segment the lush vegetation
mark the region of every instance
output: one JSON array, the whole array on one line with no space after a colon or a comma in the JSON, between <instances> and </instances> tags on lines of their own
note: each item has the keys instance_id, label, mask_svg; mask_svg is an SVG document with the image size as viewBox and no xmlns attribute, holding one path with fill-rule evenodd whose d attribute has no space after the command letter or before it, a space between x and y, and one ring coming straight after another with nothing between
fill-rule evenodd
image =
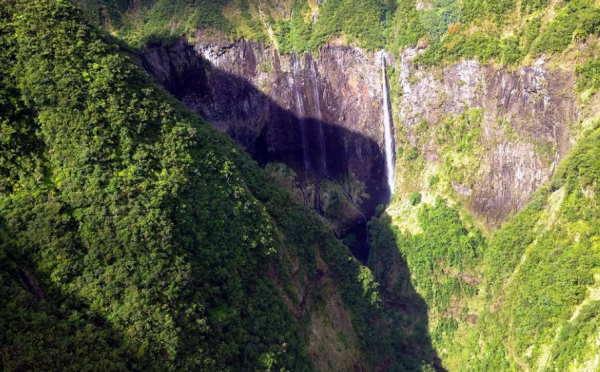
<instances>
[{"instance_id":1,"label":"lush vegetation","mask_svg":"<svg viewBox=\"0 0 600 372\"><path fill-rule=\"evenodd\" d=\"M277 44L281 53L311 51L316 51L332 36L344 34L349 42L358 41L361 47L372 50L382 48L386 41L385 35L392 21L396 1L386 0L329 0L318 6L318 16L316 10L317 3L306 0L279 1L223 0L201 0L187 1L181 0L137 1L128 7L127 2L118 0L77 0L86 15L94 22L117 34L121 38L137 46L141 46L148 42L169 42L175 37L186 35L192 37L196 30L209 28L209 33L216 33L230 39L244 38ZM268 36L272 29L274 38Z\"/></svg>"},{"instance_id":2,"label":"lush vegetation","mask_svg":"<svg viewBox=\"0 0 600 372\"><path fill-rule=\"evenodd\" d=\"M589 91L589 95L593 95L600 87L600 58L595 58L577 67L575 73L580 78L575 89L579 92L583 92L587 90Z\"/></svg>"},{"instance_id":3,"label":"lush vegetation","mask_svg":"<svg viewBox=\"0 0 600 372\"><path fill-rule=\"evenodd\" d=\"M412 213L416 214L418 226L417 230L407 231L402 228L402 222L394 223L391 228L395 236L397 248L406 261L415 290L426 303L431 324L429 325L430 333L436 347L443 348L445 343L455 330L459 321L466 321L469 315L466 300L478 293L477 286L480 282L478 268L486 245L485 238L469 218L462 218L455 209L450 206L442 199L438 198L433 205L428 204L416 205L411 199L408 209L400 218L406 218Z\"/></svg>"},{"instance_id":4,"label":"lush vegetation","mask_svg":"<svg viewBox=\"0 0 600 372\"><path fill-rule=\"evenodd\" d=\"M598 242L599 221L598 198L594 190L600 175L597 164L600 133L596 130L587 135L563 164L550 185L540 191L531 205L498 231L491 240L485 258L490 289L490 300L500 309L485 315L488 320L480 324L481 339L490 346L488 350L495 350L492 357L482 358L480 369L496 369L507 363L523 363L532 367L546 366L550 370L566 370L576 365L583 365L597 354L597 347L590 340L596 335L598 302L596 270L600 265Z\"/></svg>"},{"instance_id":5,"label":"lush vegetation","mask_svg":"<svg viewBox=\"0 0 600 372\"><path fill-rule=\"evenodd\" d=\"M441 34L439 27L433 31L431 26L425 26L428 12L422 14L414 13L413 17L419 17L422 25L426 28L432 44L424 54L417 59L417 64L432 65L456 61L462 58L475 58L483 62L494 60L498 63L511 66L519 64L526 55L538 55L543 52L562 52L572 43L586 39L590 35L600 33L600 10L591 0L578 0L566 3L553 20L542 23L543 16L547 10L545 2L521 2L521 8L517 8L515 1L485 2L468 1L463 3L460 16L454 16L453 20ZM416 39L410 43L400 42L400 46L415 44ZM418 19L413 19L410 24L418 24ZM455 13L449 12L447 18Z\"/></svg>"},{"instance_id":6,"label":"lush vegetation","mask_svg":"<svg viewBox=\"0 0 600 372\"><path fill-rule=\"evenodd\" d=\"M579 144L563 163L550 183L538 191L529 205L513 217L487 239L475 228L469 218L463 218L439 198L433 207L425 203L415 206L409 201L401 212L394 210L391 230L395 232L400 256L405 258L415 288L427 304L432 345L440 351L444 367L461 370L466 363L474 371L531 369L561 371L577 368L590 371L599 349L595 341L599 324L598 311L600 304L598 269L600 265L599 241L600 221L599 200L595 188L599 181L600 131L596 129L584 133ZM373 261L376 276L380 275L377 269L378 261ZM416 212L417 226L412 226ZM378 278L382 283L390 278Z\"/></svg>"},{"instance_id":7,"label":"lush vegetation","mask_svg":"<svg viewBox=\"0 0 600 372\"><path fill-rule=\"evenodd\" d=\"M311 371L315 369L306 351L310 314L298 320L289 310L290 303L310 309L325 304L319 286L321 258L333 276L368 367L392 366L399 370L429 370L446 366L479 371L529 369L565 370L590 366L599 351L596 339L600 323L600 197L595 188L600 180L600 129L587 131L548 185L538 191L528 206L487 237L464 212L457 189L468 194L478 173L484 111L478 109L400 129L397 150L398 175L406 180L386 215L381 207L369 225L372 248L368 268L359 264L316 214L298 204L233 143L156 86L132 61L112 37L88 25L83 15L135 46L192 34L199 29L232 38L244 37L277 44L280 52L315 51L336 34L371 51L387 47L396 52L407 46L429 46L415 61L429 67L468 58L514 65L541 53L560 53L600 32L600 10L592 0L579 0L554 4L555 17L549 17L546 0L502 1L329 0L319 6L306 0L288 2L290 12L278 16L278 2L226 1L156 1L78 0L82 14L66 0L6 0L0 3L0 276L0 365L3 370L102 370ZM576 69L577 91L591 97L600 87L600 58L588 55ZM313 294L300 305L291 275L306 277ZM423 150L431 145L438 149L439 166L429 175ZM333 196L324 217L334 220L345 205Z\"/></svg>"},{"instance_id":8,"label":"lush vegetation","mask_svg":"<svg viewBox=\"0 0 600 372\"><path fill-rule=\"evenodd\" d=\"M130 3L118 0L77 0L88 17L133 45L140 46L149 41L171 42L172 38L187 35L191 37L199 29L233 39L243 37L277 45L281 53L316 51L334 36L342 35L346 43L355 43L369 50L387 48L397 53L406 46L428 46L428 50L415 61L421 65L434 65L456 61L462 58L476 58L483 62L493 60L507 66L518 65L527 55L538 55L544 52L563 52L571 43L584 40L590 35L600 33L600 10L593 0L578 0L558 4L552 10L545 0L521 1L519 7L514 0L490 2L471 0L461 2L454 0L417 1L413 0L329 0L319 4L308 0L278 1L222 0L216 1L202 0L186 1L180 0L138 1ZM550 11L557 12L556 17L547 17Z\"/></svg>"},{"instance_id":9,"label":"lush vegetation","mask_svg":"<svg viewBox=\"0 0 600 372\"><path fill-rule=\"evenodd\" d=\"M122 39L136 46L142 46L148 42L159 42L168 43L177 37L185 35L192 36L197 29L209 28L230 38L237 38L244 37L267 42L266 31L256 12L248 0L231 1L227 0L196 0L190 1L174 0L160 0L156 1L146 0L129 1L117 0L75 0L89 19L99 25L114 33Z\"/></svg>"},{"instance_id":10,"label":"lush vegetation","mask_svg":"<svg viewBox=\"0 0 600 372\"><path fill-rule=\"evenodd\" d=\"M287 279L285 256L296 256L309 279L316 276L316 255L319 250L337 282L367 361L375 365L391 355L375 321L380 301L371 272L357 262L314 213L297 205L239 148L152 83L148 77L133 64L114 41L86 24L78 11L66 0L11 0L0 3L0 57L3 67L0 73L0 231L2 267L0 286L0 348L2 370L230 370L239 371L274 370L307 371L314 370L305 350L305 325L296 320L283 302L281 290L265 273L264 267L275 264L280 282Z\"/></svg>"},{"instance_id":11,"label":"lush vegetation","mask_svg":"<svg viewBox=\"0 0 600 372\"><path fill-rule=\"evenodd\" d=\"M287 20L282 19L278 21L277 36L281 52L318 50L325 42L333 36L343 33L349 41L358 40L360 46L369 50L381 49L385 42L385 25L391 21L394 5L394 1L374 0L361 1L355 0L329 0L319 6L316 22L313 23L312 10L309 6L309 2L305 0L295 0L292 5L293 13L291 19Z\"/></svg>"},{"instance_id":12,"label":"lush vegetation","mask_svg":"<svg viewBox=\"0 0 600 372\"><path fill-rule=\"evenodd\" d=\"M438 123L432 124L424 119L418 124L409 129L405 126L400 128L401 134L396 141L397 155L396 160L398 176L403 180L398 186L398 196L404 195L408 196L411 203L416 199L417 190L426 190L435 191L441 195L451 195L460 200L452 186L453 182L470 188L477 179L480 163L479 156L486 150L482 143L482 131L483 109L472 109L458 115L449 115L441 119ZM440 158L438 166L433 170L428 170L424 155L425 150L434 147ZM417 141L411 142L411 136Z\"/></svg>"}]
</instances>

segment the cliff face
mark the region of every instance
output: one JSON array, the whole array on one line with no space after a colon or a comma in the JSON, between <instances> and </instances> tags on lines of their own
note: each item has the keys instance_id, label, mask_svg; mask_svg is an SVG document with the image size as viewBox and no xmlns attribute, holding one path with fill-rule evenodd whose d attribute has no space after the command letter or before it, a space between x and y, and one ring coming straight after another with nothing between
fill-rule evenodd
<instances>
[{"instance_id":1,"label":"cliff face","mask_svg":"<svg viewBox=\"0 0 600 372\"><path fill-rule=\"evenodd\" d=\"M385 203L389 196L385 180L381 68L379 54L367 53L355 48L331 45L323 47L317 58L309 54L280 56L274 49L255 42L208 40L199 36L194 44L181 40L167 48L160 46L148 47L143 54L145 67L166 88L186 105L198 112L217 128L227 133L252 154L261 164L284 163L288 167L278 168L277 174L299 201L312 206L328 219L338 235L342 236L371 215L378 204ZM434 191L463 201L470 211L493 227L527 203L532 192L548 179L570 146L569 124L577 118L572 92L572 71L546 70L543 61L511 71L468 60L442 68L421 69L411 63L418 51L409 49L393 65L395 71L390 73L391 96L397 146L399 152L413 146L422 155L424 166L418 169L418 174L409 174L406 170L413 167L415 160L398 154L396 183L400 197L411 191L429 189L427 177L445 174L446 188L440 187ZM445 122L474 110L480 113L481 121L468 130L479 129L470 164L450 164L444 141L439 138Z\"/></svg>"},{"instance_id":2,"label":"cliff face","mask_svg":"<svg viewBox=\"0 0 600 372\"><path fill-rule=\"evenodd\" d=\"M279 56L275 50L254 42L199 41L192 44L181 40L169 48L149 47L143 54L145 67L168 90L190 108L198 112L217 128L227 133L255 157L260 164L283 163L287 165L286 169L278 168L278 175L287 174L289 179L283 180L301 202L313 206L328 219L338 235L343 237L355 224L364 224L366 216L371 215L378 204L385 203L389 197L385 179L383 151L381 65L375 55L350 48L334 46L323 48L318 58L308 54Z\"/></svg>"},{"instance_id":3,"label":"cliff face","mask_svg":"<svg viewBox=\"0 0 600 372\"><path fill-rule=\"evenodd\" d=\"M401 123L403 132L399 140L406 145L415 147L423 154L425 165L420 177L401 177L397 180L408 192L412 189L431 189L424 176L438 176L444 178L448 186L445 193L465 202L471 212L485 221L488 226L498 225L510 214L523 208L534 191L551 177L558 163L566 154L571 144L570 125L578 120L573 91L573 71L553 70L545 68L542 59L533 65L510 71L493 65L483 66L473 60L466 60L443 68L421 69L414 66L412 62L418 51L408 49L397 64L399 93L395 102L397 122ZM477 119L468 121L466 132L452 138L441 133L455 130L461 124L455 119L469 112L477 112ZM471 147L465 151L458 148L467 141L466 136L472 136Z\"/></svg>"}]
</instances>

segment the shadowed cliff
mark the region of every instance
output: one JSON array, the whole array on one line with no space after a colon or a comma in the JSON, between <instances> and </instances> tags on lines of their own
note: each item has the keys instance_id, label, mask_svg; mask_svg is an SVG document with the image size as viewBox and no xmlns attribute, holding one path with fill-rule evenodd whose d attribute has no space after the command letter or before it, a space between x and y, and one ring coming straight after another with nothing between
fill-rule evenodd
<instances>
[{"instance_id":1,"label":"shadowed cliff","mask_svg":"<svg viewBox=\"0 0 600 372\"><path fill-rule=\"evenodd\" d=\"M274 163L283 163L291 168L293 182L287 185L292 194L295 188L302 191L296 195L299 202L312 206L323 218L340 219L346 216L328 216L328 205L320 190L324 182L331 182L340 187L343 197L350 201L353 208L351 227L343 230L345 241L356 257L373 269L380 284L385 316L377 321L389 340L395 356L374 369L384 371L396 369L421 371L431 368L442 372L441 362L431 343L428 328L427 306L411 284L409 267L395 245L393 230L388 219L376 220L367 227L366 223L374 215L377 205L386 203L390 197L386 182L383 150L375 139L324 120L323 110L319 107L324 93L312 77L316 76L312 57L305 55L304 68L300 68L298 56L291 64L299 70L284 75L273 89L280 92L279 96L288 94L288 102L296 105L286 109L245 78L220 69L197 55L192 47L183 43L178 43L169 49L158 46L150 46L143 55L144 69L151 74L172 94L207 119L214 126L227 133L240 144L264 167ZM369 198L356 200L346 186L353 185L346 180L353 176L364 181ZM393 281L381 267L385 262L393 264L395 272ZM244 59L249 64L248 71L256 71L256 61ZM376 252L369 252L371 242L377 247ZM339 238L343 235L334 229ZM299 111L307 116L298 116ZM369 229L375 233L370 237ZM394 285L387 285L391 279Z\"/></svg>"},{"instance_id":2,"label":"shadowed cliff","mask_svg":"<svg viewBox=\"0 0 600 372\"><path fill-rule=\"evenodd\" d=\"M382 135L380 116L381 97L374 96L370 105L372 111L365 112L348 106L347 101L332 92L331 86L317 70L316 63L310 54L305 54L300 58L294 54L290 56L289 67L275 59L276 70L263 73L276 77L271 87L257 86L250 79L267 68L257 62L254 51L260 44L240 42L242 64L236 74L221 68L201 56L186 42L181 40L170 47L151 45L142 54L144 68L166 89L190 108L197 112L218 129L224 132L245 148L262 167L275 163L282 163L291 169L280 172L289 174L283 182L299 202L311 206L328 221L338 237L350 236L349 243L356 257L365 262L368 256L368 237L366 223L373 214L376 207L389 201L390 195L385 179L384 151L375 137ZM369 130L360 132L327 120L335 117L344 120L344 115L353 117L347 119L351 124L364 119L361 115L370 116Z\"/></svg>"}]
</instances>

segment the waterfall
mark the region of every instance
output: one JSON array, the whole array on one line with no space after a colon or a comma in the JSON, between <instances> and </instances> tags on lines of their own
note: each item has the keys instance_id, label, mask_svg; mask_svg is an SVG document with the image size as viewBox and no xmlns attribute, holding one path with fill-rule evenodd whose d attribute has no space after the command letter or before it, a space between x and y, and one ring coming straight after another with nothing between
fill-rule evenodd
<instances>
[{"instance_id":1,"label":"waterfall","mask_svg":"<svg viewBox=\"0 0 600 372\"><path fill-rule=\"evenodd\" d=\"M305 117L304 104L302 96L301 87L301 79L300 72L301 70L300 61L296 53L294 52L292 57L293 85L291 88L294 91L297 109L297 113L300 127L302 147L303 164L305 172L307 172L309 168L309 164L307 144L307 137L305 125Z\"/></svg>"},{"instance_id":2,"label":"waterfall","mask_svg":"<svg viewBox=\"0 0 600 372\"><path fill-rule=\"evenodd\" d=\"M316 63L313 58L311 65L310 63L311 73L310 77L311 77L313 101L315 113L315 117L314 117L317 122L317 127L319 140L320 160L321 171L322 171L324 175L327 175L327 163L326 146L325 142L322 117L322 113L320 101L320 97L318 87L318 82L316 70Z\"/></svg>"},{"instance_id":3,"label":"waterfall","mask_svg":"<svg viewBox=\"0 0 600 372\"><path fill-rule=\"evenodd\" d=\"M394 192L395 180L394 145L392 127L392 123L390 111L389 93L386 76L386 62L384 53L382 53L381 58L382 67L383 101L384 132L385 140L386 171L387 175L387 180L391 196Z\"/></svg>"}]
</instances>

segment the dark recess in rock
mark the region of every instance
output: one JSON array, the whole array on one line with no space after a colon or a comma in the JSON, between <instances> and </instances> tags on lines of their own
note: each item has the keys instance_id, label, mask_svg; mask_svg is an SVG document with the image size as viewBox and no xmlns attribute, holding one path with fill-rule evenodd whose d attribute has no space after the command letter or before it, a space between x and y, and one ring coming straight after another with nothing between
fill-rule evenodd
<instances>
[{"instance_id":1,"label":"dark recess in rock","mask_svg":"<svg viewBox=\"0 0 600 372\"><path fill-rule=\"evenodd\" d=\"M335 87L318 73L318 64L310 54L288 56L293 66L292 72L281 69L281 61L277 53L269 57L274 67L269 73L275 82L266 94L250 81L261 73L256 54L266 52L261 44L242 40L234 44L220 44L212 49L218 57L233 47L240 56L235 59L236 66L217 67L204 58L186 40L182 39L172 46L148 45L142 54L142 62L147 72L153 75L162 86L191 109L197 112L218 129L227 133L250 153L261 166L274 162L285 163L296 172L299 186L310 184L317 188L322 179L328 179L336 183L350 173L365 185L368 196L357 207L360 212L350 224L336 234L340 238L352 232L359 242L353 249L353 253L364 263L368 257L368 231L366 225L378 205L389 201L389 193L385 181L385 169L383 149L373 137L381 133L380 107L371 104L367 113L353 107L335 91L341 88ZM306 204L321 212L317 193ZM353 130L366 118L370 118L366 126L369 134ZM341 74L338 79L352 79ZM377 96L372 101L381 104ZM337 122L331 119L343 119Z\"/></svg>"}]
</instances>

